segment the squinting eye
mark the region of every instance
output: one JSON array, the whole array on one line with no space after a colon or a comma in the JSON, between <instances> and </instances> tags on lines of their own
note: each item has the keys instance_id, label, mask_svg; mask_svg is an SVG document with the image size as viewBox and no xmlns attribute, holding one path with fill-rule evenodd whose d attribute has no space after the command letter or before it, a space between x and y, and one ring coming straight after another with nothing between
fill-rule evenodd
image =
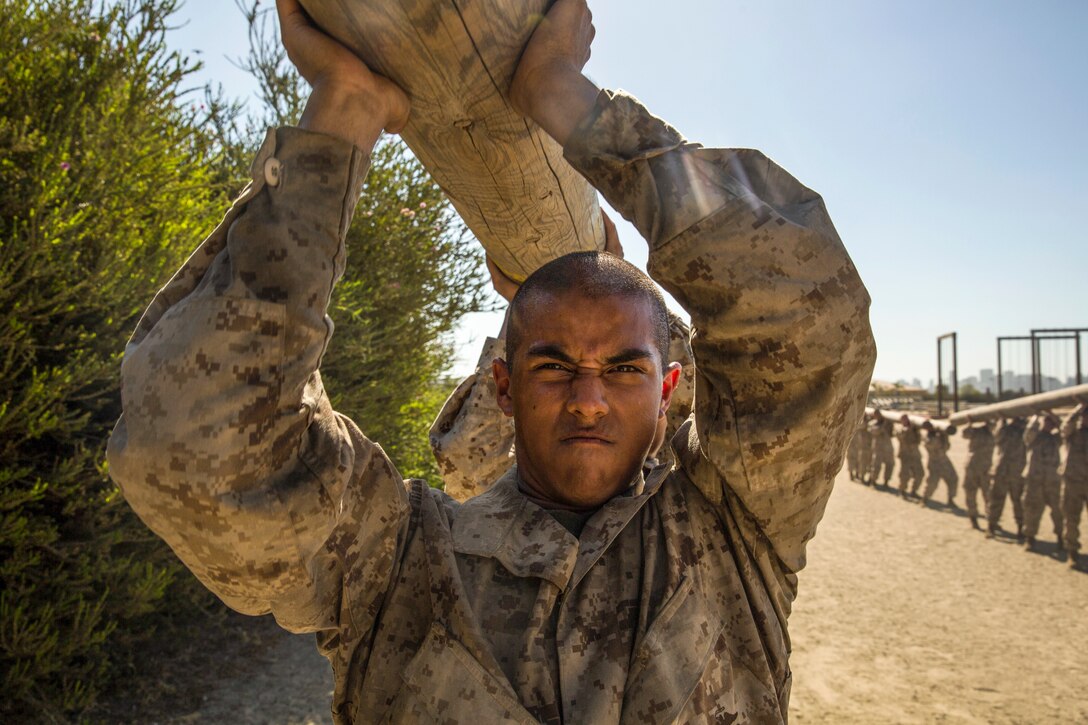
<instances>
[{"instance_id":1,"label":"squinting eye","mask_svg":"<svg viewBox=\"0 0 1088 725\"><path fill-rule=\"evenodd\" d=\"M628 373L640 373L643 371L641 369L633 365L619 365L611 369L613 372Z\"/></svg>"}]
</instances>

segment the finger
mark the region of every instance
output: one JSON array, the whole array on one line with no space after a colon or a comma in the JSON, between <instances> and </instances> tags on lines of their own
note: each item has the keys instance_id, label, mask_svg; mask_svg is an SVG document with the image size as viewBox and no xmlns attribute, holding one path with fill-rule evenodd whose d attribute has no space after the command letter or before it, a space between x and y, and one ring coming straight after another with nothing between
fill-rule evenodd
<instances>
[{"instance_id":1,"label":"finger","mask_svg":"<svg viewBox=\"0 0 1088 725\"><path fill-rule=\"evenodd\" d=\"M396 84L385 77L373 74L377 81L386 91L386 96L389 100L390 105L389 118L385 126L386 133L399 134L407 124L410 118L411 104L407 94Z\"/></svg>"},{"instance_id":2,"label":"finger","mask_svg":"<svg viewBox=\"0 0 1088 725\"><path fill-rule=\"evenodd\" d=\"M297 0L276 0L276 6L279 23L281 41L284 47L288 52L289 57L294 55L298 49L299 34L312 25L305 11ZM294 57L291 62L295 62Z\"/></svg>"},{"instance_id":3,"label":"finger","mask_svg":"<svg viewBox=\"0 0 1088 725\"><path fill-rule=\"evenodd\" d=\"M297 0L276 0L276 8L281 28L283 27L286 18L293 13L298 11L299 5Z\"/></svg>"},{"instance_id":4,"label":"finger","mask_svg":"<svg viewBox=\"0 0 1088 725\"><path fill-rule=\"evenodd\" d=\"M623 249L621 245L616 227L606 212L602 208L601 213L605 236L605 244L604 251L620 258L624 257Z\"/></svg>"},{"instance_id":5,"label":"finger","mask_svg":"<svg viewBox=\"0 0 1088 725\"><path fill-rule=\"evenodd\" d=\"M509 302L512 300L518 289L519 285L506 275L490 256L486 255L486 263L491 279L493 287L497 293Z\"/></svg>"},{"instance_id":6,"label":"finger","mask_svg":"<svg viewBox=\"0 0 1088 725\"><path fill-rule=\"evenodd\" d=\"M287 19L289 15L295 11L296 0L276 0L276 9L280 33L281 43L286 44L286 39Z\"/></svg>"},{"instance_id":7,"label":"finger","mask_svg":"<svg viewBox=\"0 0 1088 725\"><path fill-rule=\"evenodd\" d=\"M505 276L498 267L490 255L485 256L486 265L492 281L493 286L498 286L497 282L500 277Z\"/></svg>"},{"instance_id":8,"label":"finger","mask_svg":"<svg viewBox=\"0 0 1088 725\"><path fill-rule=\"evenodd\" d=\"M293 28L306 17L304 12L298 0L276 0L276 8L282 36L287 34L288 29Z\"/></svg>"}]
</instances>

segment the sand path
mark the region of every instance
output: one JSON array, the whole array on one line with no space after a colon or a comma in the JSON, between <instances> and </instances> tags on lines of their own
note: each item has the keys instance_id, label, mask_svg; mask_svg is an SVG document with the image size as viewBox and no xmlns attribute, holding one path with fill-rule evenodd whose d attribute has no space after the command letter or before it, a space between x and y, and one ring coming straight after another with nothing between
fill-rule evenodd
<instances>
[{"instance_id":1,"label":"sand path","mask_svg":"<svg viewBox=\"0 0 1088 725\"><path fill-rule=\"evenodd\" d=\"M988 540L970 527L962 510L922 509L880 489L870 489L851 482L841 473L825 518L809 548L809 567L801 574L799 598L789 625L794 643L792 717L795 722L874 723L1088 723L1088 573L1069 569L1057 550L1047 513L1039 532L1040 553L1026 553L1010 536ZM956 436L950 453L958 471L963 471L966 442ZM1014 531L1011 509L1007 506L1003 528ZM937 499L946 497L942 483Z\"/></svg>"}]
</instances>

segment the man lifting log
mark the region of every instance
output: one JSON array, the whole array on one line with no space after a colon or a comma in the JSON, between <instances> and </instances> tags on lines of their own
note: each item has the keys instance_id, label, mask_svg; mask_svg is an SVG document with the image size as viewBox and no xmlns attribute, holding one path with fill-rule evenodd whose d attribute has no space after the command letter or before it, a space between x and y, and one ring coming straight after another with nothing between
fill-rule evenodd
<instances>
[{"instance_id":1,"label":"man lifting log","mask_svg":"<svg viewBox=\"0 0 1088 725\"><path fill-rule=\"evenodd\" d=\"M785 721L791 680L786 625L804 558L865 399L875 355L867 314L869 298L819 198L757 151L706 149L688 141L626 94L598 90L582 73L594 32L585 0L557 0L532 37L515 74L509 100L563 146L565 157L648 240L650 272L691 314L696 387L694 412L671 440L675 462L644 474L642 466L679 378L679 365L668 360L668 317L654 282L626 262L597 251L565 256L530 275L513 298L506 355L493 363L498 408L515 422L516 466L465 504L400 475L380 447L330 405L317 368L333 329L325 308L343 266L344 238L376 138L403 126L410 110L404 94L314 27L295 0L278 0L288 55L314 88L298 127L271 131L253 166L253 180L218 227L152 302L127 347L122 372L124 411L109 444L110 467L130 504L212 591L240 612L274 615L291 632L314 632L335 673L334 716L338 722L559 722Z\"/></svg>"}]
</instances>

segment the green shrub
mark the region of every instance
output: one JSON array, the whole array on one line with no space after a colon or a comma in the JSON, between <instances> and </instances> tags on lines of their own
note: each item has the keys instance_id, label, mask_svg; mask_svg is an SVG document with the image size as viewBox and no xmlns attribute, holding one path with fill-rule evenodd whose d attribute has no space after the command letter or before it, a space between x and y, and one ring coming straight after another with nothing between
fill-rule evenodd
<instances>
[{"instance_id":1,"label":"green shrub","mask_svg":"<svg viewBox=\"0 0 1088 725\"><path fill-rule=\"evenodd\" d=\"M164 29L179 0L126 0L99 6L89 0L0 0L0 688L0 722L57 721L80 717L110 687L140 674L165 639L200 629L223 611L131 512L109 480L102 453L110 430L119 413L118 372L123 345L150 298L221 216L239 184L240 163L256 143L252 118L240 133L236 107L186 93L195 66L165 46ZM333 302L338 332L326 363L326 381L335 401L391 452L405 474L436 477L426 448L425 431L444 394L438 383L449 354L449 334L462 312L481 306L482 262L440 192L398 143L379 148L363 205L351 233L351 267Z\"/></svg>"},{"instance_id":2,"label":"green shrub","mask_svg":"<svg viewBox=\"0 0 1088 725\"><path fill-rule=\"evenodd\" d=\"M116 663L150 631L133 625L154 611L179 569L124 506L104 471L103 444L119 411L117 373L122 346L144 305L202 230L211 226L225 195L211 172L216 152L214 136L202 130L207 113L189 103L178 90L192 67L164 47L163 24L173 7L172 0L150 0L98 11L86 1L50 2L3 0L0 16L0 381L0 679L4 693L2 710L48 720L89 706Z\"/></svg>"}]
</instances>

